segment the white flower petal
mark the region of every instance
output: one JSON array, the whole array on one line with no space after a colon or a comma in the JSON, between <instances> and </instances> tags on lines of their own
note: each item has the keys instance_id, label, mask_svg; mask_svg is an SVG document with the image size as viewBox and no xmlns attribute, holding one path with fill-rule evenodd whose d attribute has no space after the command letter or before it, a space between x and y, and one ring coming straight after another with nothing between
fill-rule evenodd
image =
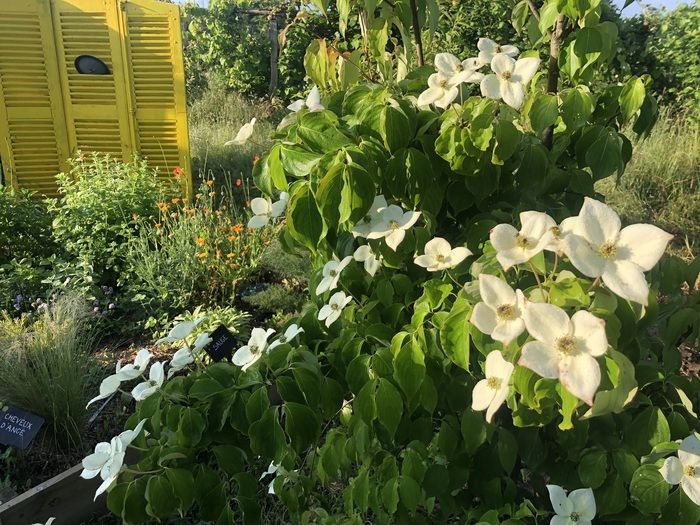
<instances>
[{"instance_id":1,"label":"white flower petal","mask_svg":"<svg viewBox=\"0 0 700 525\"><path fill-rule=\"evenodd\" d=\"M405 230L401 229L395 229L385 237L385 241L388 247L395 251L396 251L398 247L405 238Z\"/></svg>"},{"instance_id":2,"label":"white flower petal","mask_svg":"<svg viewBox=\"0 0 700 525\"><path fill-rule=\"evenodd\" d=\"M540 59L533 57L526 57L518 60L515 64L512 76L510 80L521 84L525 84L529 83L536 73L540 64Z\"/></svg>"},{"instance_id":3,"label":"white flower petal","mask_svg":"<svg viewBox=\"0 0 700 525\"><path fill-rule=\"evenodd\" d=\"M487 379L483 379L476 384L472 392L472 410L477 411L485 410L489 407L497 392L489 386Z\"/></svg>"},{"instance_id":4,"label":"white flower petal","mask_svg":"<svg viewBox=\"0 0 700 525\"><path fill-rule=\"evenodd\" d=\"M503 358L503 355L500 351L496 350L491 352L486 356L485 367L485 373L486 377L494 377L506 380L506 383L512 373L514 366Z\"/></svg>"},{"instance_id":5,"label":"white flower petal","mask_svg":"<svg viewBox=\"0 0 700 525\"><path fill-rule=\"evenodd\" d=\"M491 335L494 340L502 342L504 345L508 345L512 341L518 337L525 329L525 322L520 318L511 320L498 322Z\"/></svg>"},{"instance_id":6,"label":"white flower petal","mask_svg":"<svg viewBox=\"0 0 700 525\"><path fill-rule=\"evenodd\" d=\"M677 457L673 456L665 459L665 460L659 471L666 482L672 485L676 485L680 483L683 477L684 464Z\"/></svg>"},{"instance_id":7,"label":"white flower petal","mask_svg":"<svg viewBox=\"0 0 700 525\"><path fill-rule=\"evenodd\" d=\"M578 354L567 358L560 360L560 381L565 388L576 397L589 405L593 405L593 398L600 384L601 376L599 364L591 355L585 354Z\"/></svg>"},{"instance_id":8,"label":"white flower petal","mask_svg":"<svg viewBox=\"0 0 700 525\"><path fill-rule=\"evenodd\" d=\"M569 234L562 240L561 245L562 249L571 262L580 272L589 277L597 277L602 276L604 269L606 265L606 261L598 252L594 251L588 241L584 238L576 234Z\"/></svg>"},{"instance_id":9,"label":"white flower petal","mask_svg":"<svg viewBox=\"0 0 700 525\"><path fill-rule=\"evenodd\" d=\"M636 224L622 228L617 245L618 251L618 258L627 260L637 265L644 271L649 271L654 267L663 255L668 244L672 240L673 236L655 226L646 224Z\"/></svg>"},{"instance_id":10,"label":"white flower petal","mask_svg":"<svg viewBox=\"0 0 700 525\"><path fill-rule=\"evenodd\" d=\"M287 106L287 110L288 109L293 112L297 112L299 111L305 107L305 102L302 98L293 102Z\"/></svg>"},{"instance_id":11,"label":"white flower petal","mask_svg":"<svg viewBox=\"0 0 700 525\"><path fill-rule=\"evenodd\" d=\"M473 254L471 251L464 247L457 247L452 249L449 256L451 267L455 267L458 265L469 256Z\"/></svg>"},{"instance_id":12,"label":"white flower petal","mask_svg":"<svg viewBox=\"0 0 700 525\"><path fill-rule=\"evenodd\" d=\"M486 415L486 421L490 423L493 416L504 402L509 392L509 387L508 382L510 375L508 379L504 379L502 383L500 388L494 392L494 396L487 410Z\"/></svg>"},{"instance_id":13,"label":"white flower petal","mask_svg":"<svg viewBox=\"0 0 700 525\"><path fill-rule=\"evenodd\" d=\"M559 356L557 350L553 347L537 341L532 341L525 344L522 349L522 354L518 364L530 369L539 375L546 378L557 378L559 375Z\"/></svg>"},{"instance_id":14,"label":"white flower petal","mask_svg":"<svg viewBox=\"0 0 700 525\"><path fill-rule=\"evenodd\" d=\"M564 310L554 305L543 303L538 303L528 302L524 309L523 316L527 330L534 338L553 347L557 339L565 335L570 335L572 326L568 316Z\"/></svg>"},{"instance_id":15,"label":"white flower petal","mask_svg":"<svg viewBox=\"0 0 700 525\"><path fill-rule=\"evenodd\" d=\"M249 346L243 346L238 349L232 356L232 361L234 365L241 367L247 364L252 361L254 356L251 352Z\"/></svg>"},{"instance_id":16,"label":"white flower petal","mask_svg":"<svg viewBox=\"0 0 700 525\"><path fill-rule=\"evenodd\" d=\"M525 95L523 86L520 83L508 81L504 81L500 83L501 95L502 100L511 107L517 110L522 106ZM504 55L496 55L499 56L506 56Z\"/></svg>"},{"instance_id":17,"label":"white flower petal","mask_svg":"<svg viewBox=\"0 0 700 525\"><path fill-rule=\"evenodd\" d=\"M264 198L258 197L251 200L250 207L252 212L256 215L268 215L272 212L271 204L271 200Z\"/></svg>"},{"instance_id":18,"label":"white flower petal","mask_svg":"<svg viewBox=\"0 0 700 525\"><path fill-rule=\"evenodd\" d=\"M151 395L156 392L157 388L158 387L152 386L150 382L142 382L134 387L134 388L131 392L132 397L137 401L141 401L147 398Z\"/></svg>"},{"instance_id":19,"label":"white flower petal","mask_svg":"<svg viewBox=\"0 0 700 525\"><path fill-rule=\"evenodd\" d=\"M444 109L448 108L455 100L459 95L459 89L456 87L451 87L444 90L442 96L434 102L435 106L439 108Z\"/></svg>"},{"instance_id":20,"label":"white flower petal","mask_svg":"<svg viewBox=\"0 0 700 525\"><path fill-rule=\"evenodd\" d=\"M488 38L480 37L477 42L477 46L478 50L487 52L492 53L496 53L496 48L499 46L496 42Z\"/></svg>"},{"instance_id":21,"label":"white flower petal","mask_svg":"<svg viewBox=\"0 0 700 525\"><path fill-rule=\"evenodd\" d=\"M577 341L577 348L595 357L603 355L607 351L608 343L605 331L605 321L584 310L579 310L572 316L571 320L573 327L573 334Z\"/></svg>"},{"instance_id":22,"label":"white flower petal","mask_svg":"<svg viewBox=\"0 0 700 525\"><path fill-rule=\"evenodd\" d=\"M574 490L569 493L568 498L572 503L575 511L578 514L580 519L587 520L591 520L595 517L596 511L596 504L593 492L590 488L583 488Z\"/></svg>"},{"instance_id":23,"label":"white flower petal","mask_svg":"<svg viewBox=\"0 0 700 525\"><path fill-rule=\"evenodd\" d=\"M548 490L550 499L553 509L557 515L566 516L568 517L574 509L571 501L569 501L563 488L556 485L546 485Z\"/></svg>"},{"instance_id":24,"label":"white flower petal","mask_svg":"<svg viewBox=\"0 0 700 525\"><path fill-rule=\"evenodd\" d=\"M435 55L434 64L437 70L441 73L449 76L454 74L458 71L462 64L460 60L455 56L449 53L443 53L438 53Z\"/></svg>"},{"instance_id":25,"label":"white flower petal","mask_svg":"<svg viewBox=\"0 0 700 525\"><path fill-rule=\"evenodd\" d=\"M696 476L692 478L689 476L684 476L680 483L683 490L688 497L694 503L700 507L700 477Z\"/></svg>"},{"instance_id":26,"label":"white flower petal","mask_svg":"<svg viewBox=\"0 0 700 525\"><path fill-rule=\"evenodd\" d=\"M579 213L576 233L581 235L593 245L598 247L607 242L616 242L620 231L620 220L618 215L610 207L599 201L586 197L583 205Z\"/></svg>"},{"instance_id":27,"label":"white flower petal","mask_svg":"<svg viewBox=\"0 0 700 525\"><path fill-rule=\"evenodd\" d=\"M514 57L518 55L519 54L519 50L516 46L510 45L502 45L504 46L500 46L500 52L509 56Z\"/></svg>"},{"instance_id":28,"label":"white flower petal","mask_svg":"<svg viewBox=\"0 0 700 525\"><path fill-rule=\"evenodd\" d=\"M497 76L503 76L503 74L513 74L516 64L515 60L507 55L501 53L497 53L491 60L491 68Z\"/></svg>"},{"instance_id":29,"label":"white flower petal","mask_svg":"<svg viewBox=\"0 0 700 525\"><path fill-rule=\"evenodd\" d=\"M695 466L700 466L700 440L695 434L691 434L682 441L678 451L678 456L684 465Z\"/></svg>"},{"instance_id":30,"label":"white flower petal","mask_svg":"<svg viewBox=\"0 0 700 525\"><path fill-rule=\"evenodd\" d=\"M470 318L470 322L481 332L488 335L492 334L498 322L495 311L483 302L480 302L475 305Z\"/></svg>"},{"instance_id":31,"label":"white flower petal","mask_svg":"<svg viewBox=\"0 0 700 525\"><path fill-rule=\"evenodd\" d=\"M500 224L491 229L489 237L492 245L498 252L512 249L516 247L516 239L519 233L511 224Z\"/></svg>"},{"instance_id":32,"label":"white flower petal","mask_svg":"<svg viewBox=\"0 0 700 525\"><path fill-rule=\"evenodd\" d=\"M492 99L497 100L501 100L501 93L500 82L498 78L495 74L489 74L484 76L480 83L480 89L482 96Z\"/></svg>"},{"instance_id":33,"label":"white flower petal","mask_svg":"<svg viewBox=\"0 0 700 525\"><path fill-rule=\"evenodd\" d=\"M633 301L645 306L648 304L649 288L642 271L636 264L625 261L617 260L606 263L602 276L603 281L608 288L619 297Z\"/></svg>"},{"instance_id":34,"label":"white flower petal","mask_svg":"<svg viewBox=\"0 0 700 525\"><path fill-rule=\"evenodd\" d=\"M420 93L417 102L417 106L421 107L429 105L440 99L444 96L444 89L439 87L431 87Z\"/></svg>"},{"instance_id":35,"label":"white flower petal","mask_svg":"<svg viewBox=\"0 0 700 525\"><path fill-rule=\"evenodd\" d=\"M330 306L326 304L319 311L318 316L318 320L322 321L328 318L328 317L332 312L332 310Z\"/></svg>"},{"instance_id":36,"label":"white flower petal","mask_svg":"<svg viewBox=\"0 0 700 525\"><path fill-rule=\"evenodd\" d=\"M481 273L478 278L480 294L482 300L489 306L494 309L501 305L514 305L516 302L516 296L515 292L508 284L498 277L491 275Z\"/></svg>"}]
</instances>

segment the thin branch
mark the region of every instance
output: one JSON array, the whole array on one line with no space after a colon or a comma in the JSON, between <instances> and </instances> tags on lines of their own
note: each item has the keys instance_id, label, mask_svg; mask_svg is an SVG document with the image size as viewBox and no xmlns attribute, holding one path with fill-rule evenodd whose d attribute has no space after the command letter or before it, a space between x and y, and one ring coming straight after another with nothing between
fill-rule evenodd
<instances>
[{"instance_id":1,"label":"thin branch","mask_svg":"<svg viewBox=\"0 0 700 525\"><path fill-rule=\"evenodd\" d=\"M550 43L550 51L548 67L547 90L548 93L556 94L558 89L559 75L560 72L558 62L561 44L565 35L566 20L564 14L558 14L554 30L551 34ZM541 138L542 142L548 149L552 149L553 139L553 126L550 126L543 131Z\"/></svg>"},{"instance_id":2,"label":"thin branch","mask_svg":"<svg viewBox=\"0 0 700 525\"><path fill-rule=\"evenodd\" d=\"M412 22L417 58L417 62L419 67L424 65L424 57L419 15L416 0L410 0L410 4L412 15Z\"/></svg>"},{"instance_id":3,"label":"thin branch","mask_svg":"<svg viewBox=\"0 0 700 525\"><path fill-rule=\"evenodd\" d=\"M534 0L527 0L527 3L529 7L532 14L539 24L540 18L539 12L538 10L533 1Z\"/></svg>"}]
</instances>

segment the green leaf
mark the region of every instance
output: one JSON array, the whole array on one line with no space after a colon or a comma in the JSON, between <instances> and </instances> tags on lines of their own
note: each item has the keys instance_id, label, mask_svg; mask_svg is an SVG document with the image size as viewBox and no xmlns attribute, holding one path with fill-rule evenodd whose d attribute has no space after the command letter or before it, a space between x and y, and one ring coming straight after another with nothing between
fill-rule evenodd
<instances>
[{"instance_id":1,"label":"green leaf","mask_svg":"<svg viewBox=\"0 0 700 525\"><path fill-rule=\"evenodd\" d=\"M377 416L376 395L375 397L377 379L365 383L355 398L353 404L353 408L356 413L369 427Z\"/></svg>"},{"instance_id":2,"label":"green leaf","mask_svg":"<svg viewBox=\"0 0 700 525\"><path fill-rule=\"evenodd\" d=\"M652 407L648 407L641 412L629 425L626 431L625 443L636 456L640 457L649 453L656 444L670 441L670 429L667 420L660 408Z\"/></svg>"},{"instance_id":3,"label":"green leaf","mask_svg":"<svg viewBox=\"0 0 700 525\"><path fill-rule=\"evenodd\" d=\"M394 377L405 394L408 400L412 400L415 395L419 390L426 372L425 365L425 355L414 338L410 342L404 345L395 357L394 366Z\"/></svg>"},{"instance_id":4,"label":"green leaf","mask_svg":"<svg viewBox=\"0 0 700 525\"><path fill-rule=\"evenodd\" d=\"M264 457L279 461L284 454L287 445L283 430L277 418L277 412L275 407L271 407L266 410L261 418L256 422L251 425L249 431L250 445L253 452Z\"/></svg>"},{"instance_id":5,"label":"green leaf","mask_svg":"<svg viewBox=\"0 0 700 525\"><path fill-rule=\"evenodd\" d=\"M578 467L578 473L583 485L595 489L601 486L607 477L607 471L608 467L607 454L604 450L599 450L595 449L587 451L581 458Z\"/></svg>"},{"instance_id":6,"label":"green leaf","mask_svg":"<svg viewBox=\"0 0 700 525\"><path fill-rule=\"evenodd\" d=\"M400 393L390 381L380 377L378 387L376 393L376 411L378 421L388 430L391 437L393 439L402 417L404 405Z\"/></svg>"},{"instance_id":7,"label":"green leaf","mask_svg":"<svg viewBox=\"0 0 700 525\"><path fill-rule=\"evenodd\" d=\"M659 522L664 525L697 524L700 520L700 507L691 500L688 497L680 486L670 494L667 502L662 509Z\"/></svg>"},{"instance_id":8,"label":"green leaf","mask_svg":"<svg viewBox=\"0 0 700 525\"><path fill-rule=\"evenodd\" d=\"M189 447L193 447L199 443L206 428L206 422L204 418L197 409L187 407L182 410L177 430L178 441L182 446Z\"/></svg>"},{"instance_id":9,"label":"green leaf","mask_svg":"<svg viewBox=\"0 0 700 525\"><path fill-rule=\"evenodd\" d=\"M506 474L510 475L515 465L518 454L518 444L512 433L500 427L498 431L497 451L499 460Z\"/></svg>"},{"instance_id":10,"label":"green leaf","mask_svg":"<svg viewBox=\"0 0 700 525\"><path fill-rule=\"evenodd\" d=\"M616 473L613 472L601 486L594 493L598 511L598 514L602 516L616 514L624 510L627 505L628 495L621 477Z\"/></svg>"},{"instance_id":11,"label":"green leaf","mask_svg":"<svg viewBox=\"0 0 700 525\"><path fill-rule=\"evenodd\" d=\"M632 399L637 391L637 385L634 366L628 358L623 354L614 350L609 350L604 357L604 365L602 372L607 374L615 388L608 390L599 390L595 397L593 406L580 419L587 419L592 417L609 413L620 413ZM611 324L606 318L606 327Z\"/></svg>"},{"instance_id":12,"label":"green leaf","mask_svg":"<svg viewBox=\"0 0 700 525\"><path fill-rule=\"evenodd\" d=\"M643 81L638 77L633 77L628 80L621 91L618 99L624 122L628 122L637 112L641 108L646 96L646 92Z\"/></svg>"},{"instance_id":13,"label":"green leaf","mask_svg":"<svg viewBox=\"0 0 700 525\"><path fill-rule=\"evenodd\" d=\"M363 513L367 512L368 508L369 492L369 473L367 467L362 467L359 471L356 477L352 479L351 483L352 497L355 504L360 510Z\"/></svg>"},{"instance_id":14,"label":"green leaf","mask_svg":"<svg viewBox=\"0 0 700 525\"><path fill-rule=\"evenodd\" d=\"M529 110L529 116L532 127L536 134L539 135L548 127L552 125L556 122L559 113L557 96L542 93L538 93Z\"/></svg>"},{"instance_id":15,"label":"green leaf","mask_svg":"<svg viewBox=\"0 0 700 525\"><path fill-rule=\"evenodd\" d=\"M313 194L308 185L305 184L297 188L291 197L288 205L287 218L287 222L288 230L294 239L305 246L313 252L316 248L321 240L325 237L327 230L326 224L322 217Z\"/></svg>"},{"instance_id":16,"label":"green leaf","mask_svg":"<svg viewBox=\"0 0 700 525\"><path fill-rule=\"evenodd\" d=\"M392 153L407 147L411 139L411 127L407 116L399 109L390 106L386 106L381 110L380 125L380 131L386 147Z\"/></svg>"},{"instance_id":17,"label":"green leaf","mask_svg":"<svg viewBox=\"0 0 700 525\"><path fill-rule=\"evenodd\" d=\"M669 486L661 475L657 466L653 465L643 465L635 471L630 484L630 501L632 505L644 513L650 514L660 512L668 498Z\"/></svg>"},{"instance_id":18,"label":"green leaf","mask_svg":"<svg viewBox=\"0 0 700 525\"><path fill-rule=\"evenodd\" d=\"M469 331L469 319L471 312L472 306L466 298L459 297L454 303L440 330L440 338L443 349L448 358L458 366L469 371L470 344Z\"/></svg>"},{"instance_id":19,"label":"green leaf","mask_svg":"<svg viewBox=\"0 0 700 525\"><path fill-rule=\"evenodd\" d=\"M460 427L465 449L472 456L480 446L486 442L487 434L487 430L483 416L479 413L467 408L462 416Z\"/></svg>"},{"instance_id":20,"label":"green leaf","mask_svg":"<svg viewBox=\"0 0 700 525\"><path fill-rule=\"evenodd\" d=\"M399 477L394 477L386 482L383 487L381 493L382 504L389 514L391 515L395 514L398 508L399 498Z\"/></svg>"},{"instance_id":21,"label":"green leaf","mask_svg":"<svg viewBox=\"0 0 700 525\"><path fill-rule=\"evenodd\" d=\"M173 492L179 503L179 507L182 514L186 514L194 502L194 496L195 492L194 487L195 483L192 471L184 468L167 468L165 473L173 488Z\"/></svg>"},{"instance_id":22,"label":"green leaf","mask_svg":"<svg viewBox=\"0 0 700 525\"><path fill-rule=\"evenodd\" d=\"M233 476L244 470L247 462L247 458L245 452L241 449L233 445L219 445L212 448L212 451L216 458L220 468L230 476Z\"/></svg>"},{"instance_id":23,"label":"green leaf","mask_svg":"<svg viewBox=\"0 0 700 525\"><path fill-rule=\"evenodd\" d=\"M314 151L321 153L335 152L345 146L352 144L352 141L337 128L337 121L331 112L309 112L304 114L300 117L297 129L297 133L302 140L304 145Z\"/></svg>"},{"instance_id":24,"label":"green leaf","mask_svg":"<svg viewBox=\"0 0 700 525\"><path fill-rule=\"evenodd\" d=\"M145 523L149 521L148 515L146 511L148 503L145 497L146 487L146 481L142 479L129 483L125 495L122 516L124 523Z\"/></svg>"},{"instance_id":25,"label":"green leaf","mask_svg":"<svg viewBox=\"0 0 700 525\"><path fill-rule=\"evenodd\" d=\"M501 165L512 156L519 147L522 137L521 133L510 120L500 119L496 125L495 130L495 135L496 139L491 162L497 165Z\"/></svg>"},{"instance_id":26,"label":"green leaf","mask_svg":"<svg viewBox=\"0 0 700 525\"><path fill-rule=\"evenodd\" d=\"M266 388L258 388L251 394L246 403L245 408L245 412L247 420L251 424L259 420L270 405L267 390Z\"/></svg>"},{"instance_id":27,"label":"green leaf","mask_svg":"<svg viewBox=\"0 0 700 525\"><path fill-rule=\"evenodd\" d=\"M280 157L283 168L288 174L298 178L308 178L309 174L318 163L323 155L305 150L296 145L281 144L280 149Z\"/></svg>"},{"instance_id":28,"label":"green leaf","mask_svg":"<svg viewBox=\"0 0 700 525\"><path fill-rule=\"evenodd\" d=\"M624 168L622 160L622 141L617 133L611 129L606 129L593 143L586 153L585 158L587 164L591 169L595 181L603 179L611 175L617 171L621 173Z\"/></svg>"},{"instance_id":29,"label":"green leaf","mask_svg":"<svg viewBox=\"0 0 700 525\"><path fill-rule=\"evenodd\" d=\"M593 102L589 92L580 87L568 90L564 95L561 110L561 115L563 120L566 125L569 132L572 132L582 127L589 119L593 111Z\"/></svg>"},{"instance_id":30,"label":"green leaf","mask_svg":"<svg viewBox=\"0 0 700 525\"><path fill-rule=\"evenodd\" d=\"M417 482L411 477L403 475L399 477L399 490L400 500L403 506L407 508L410 514L414 514L418 506L423 501L421 488Z\"/></svg>"},{"instance_id":31,"label":"green leaf","mask_svg":"<svg viewBox=\"0 0 700 525\"><path fill-rule=\"evenodd\" d=\"M352 164L343 168L342 175L343 186L342 184L339 214L339 221L342 223L349 220L353 223L355 223L365 216L371 207L376 195L375 183L369 173L363 168L356 164Z\"/></svg>"},{"instance_id":32,"label":"green leaf","mask_svg":"<svg viewBox=\"0 0 700 525\"><path fill-rule=\"evenodd\" d=\"M177 501L171 484L166 475L157 475L149 478L146 486L145 497L148 504L146 509L149 514L156 518L165 518L174 513L177 507Z\"/></svg>"},{"instance_id":33,"label":"green leaf","mask_svg":"<svg viewBox=\"0 0 700 525\"><path fill-rule=\"evenodd\" d=\"M285 428L291 440L292 447L300 454L317 441L320 434L320 421L315 411L305 405L289 402L284 405L285 419Z\"/></svg>"}]
</instances>

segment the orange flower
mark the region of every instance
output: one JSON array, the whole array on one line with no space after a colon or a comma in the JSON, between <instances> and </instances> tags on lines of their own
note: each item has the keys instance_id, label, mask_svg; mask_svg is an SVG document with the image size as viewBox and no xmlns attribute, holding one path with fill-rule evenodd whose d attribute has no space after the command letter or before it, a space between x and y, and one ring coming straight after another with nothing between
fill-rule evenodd
<instances>
[{"instance_id":1,"label":"orange flower","mask_svg":"<svg viewBox=\"0 0 700 525\"><path fill-rule=\"evenodd\" d=\"M203 246L205 243L206 242L204 238L200 237L199 236L196 240L196 244L199 246Z\"/></svg>"},{"instance_id":2,"label":"orange flower","mask_svg":"<svg viewBox=\"0 0 700 525\"><path fill-rule=\"evenodd\" d=\"M242 179L238 178L235 180L235 184L238 188L239 187L242 185Z\"/></svg>"},{"instance_id":3,"label":"orange flower","mask_svg":"<svg viewBox=\"0 0 700 525\"><path fill-rule=\"evenodd\" d=\"M253 159L253 165L254 165L260 160L260 156L259 155L255 155Z\"/></svg>"},{"instance_id":4,"label":"orange flower","mask_svg":"<svg viewBox=\"0 0 700 525\"><path fill-rule=\"evenodd\" d=\"M174 177L179 178L184 172L184 170L180 167L178 166L174 168L173 173Z\"/></svg>"},{"instance_id":5,"label":"orange flower","mask_svg":"<svg viewBox=\"0 0 700 525\"><path fill-rule=\"evenodd\" d=\"M209 252L204 251L202 252L197 253L197 257L199 258L203 258L207 257L208 253Z\"/></svg>"},{"instance_id":6,"label":"orange flower","mask_svg":"<svg viewBox=\"0 0 700 525\"><path fill-rule=\"evenodd\" d=\"M164 202L161 202L157 204L158 209L162 212L163 212L167 211L169 207L168 203Z\"/></svg>"},{"instance_id":7,"label":"orange flower","mask_svg":"<svg viewBox=\"0 0 700 525\"><path fill-rule=\"evenodd\" d=\"M176 197L172 199L172 203L174 204L178 204L183 199Z\"/></svg>"},{"instance_id":8,"label":"orange flower","mask_svg":"<svg viewBox=\"0 0 700 525\"><path fill-rule=\"evenodd\" d=\"M237 238L236 237L235 235L229 235L228 234L227 239L232 242L233 241Z\"/></svg>"},{"instance_id":9,"label":"orange flower","mask_svg":"<svg viewBox=\"0 0 700 525\"><path fill-rule=\"evenodd\" d=\"M206 186L212 187L214 185L214 181L213 179L209 179L210 180L207 180L206 184L208 185Z\"/></svg>"}]
</instances>

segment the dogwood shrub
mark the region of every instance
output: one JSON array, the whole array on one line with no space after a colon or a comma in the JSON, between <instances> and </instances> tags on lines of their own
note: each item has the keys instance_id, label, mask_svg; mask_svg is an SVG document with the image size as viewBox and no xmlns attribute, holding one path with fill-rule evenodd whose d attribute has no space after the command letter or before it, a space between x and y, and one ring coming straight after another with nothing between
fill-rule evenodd
<instances>
[{"instance_id":1,"label":"dogwood shrub","mask_svg":"<svg viewBox=\"0 0 700 525\"><path fill-rule=\"evenodd\" d=\"M698 336L697 264L662 256L671 236L651 225L622 226L616 213L596 198L592 182L623 171L632 147L621 126L644 135L654 120L655 106L640 77L593 95L585 84L614 51L615 33L599 20L596 2L561 3L547 0L538 12L522 1L513 12L518 28L527 27L535 49L521 53L514 47L481 41L479 48L489 58L436 56L437 76L428 81L425 69L405 75L398 60L407 52L387 42L391 23L405 30L399 3L385 6L366 32L368 61L384 82L347 85L347 68L335 50L319 42L307 51L307 70L323 95L313 108L300 105L280 124L273 148L255 165L255 180L267 199L254 215L286 220L280 239L289 250L302 251L317 270L309 283L310 303L282 336L259 326L230 362L212 363L191 350L191 326L175 326L170 337L194 358L165 381L162 361L132 392L142 398L127 426L145 425L133 441L140 458L114 478L111 466L102 479L112 480L107 505L128 524L181 515L216 523L260 523L264 498L274 498L289 522L306 524L473 523L487 524L696 523L700 518L697 472L698 382L682 375L678 345ZM539 68L541 45L546 41L554 56L546 76ZM346 2L364 23L377 13ZM100 460L126 444L100 445ZM284 213L272 213L273 201L284 202ZM147 374L143 359L128 369ZM84 467L92 476L98 462L94 457ZM480 95L469 95L478 77Z\"/></svg>"}]
</instances>

